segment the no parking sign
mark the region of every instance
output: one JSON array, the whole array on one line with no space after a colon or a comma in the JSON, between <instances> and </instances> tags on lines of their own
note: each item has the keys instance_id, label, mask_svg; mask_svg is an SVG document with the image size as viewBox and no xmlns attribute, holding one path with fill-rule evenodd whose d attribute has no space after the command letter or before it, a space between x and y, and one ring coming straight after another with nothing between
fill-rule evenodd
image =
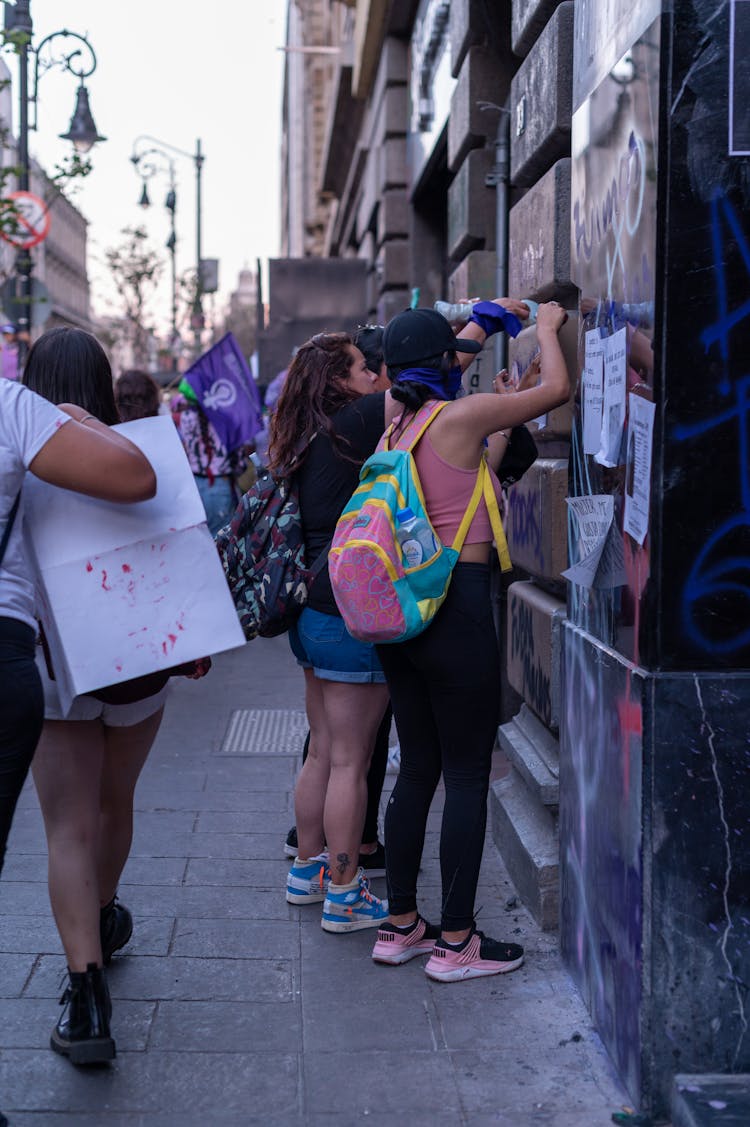
<instances>
[{"instance_id":1,"label":"no parking sign","mask_svg":"<svg viewBox=\"0 0 750 1127\"><path fill-rule=\"evenodd\" d=\"M0 230L0 237L18 249L29 249L41 243L48 235L51 223L51 217L47 207L43 200L29 191L20 190L8 194L6 198L14 203L17 219L16 229L11 231Z\"/></svg>"}]
</instances>

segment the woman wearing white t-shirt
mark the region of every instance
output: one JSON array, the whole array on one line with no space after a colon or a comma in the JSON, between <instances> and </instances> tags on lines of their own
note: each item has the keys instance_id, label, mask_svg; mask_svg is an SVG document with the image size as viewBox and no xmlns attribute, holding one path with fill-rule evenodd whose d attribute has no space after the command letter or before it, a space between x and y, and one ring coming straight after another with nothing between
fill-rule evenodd
<instances>
[{"instance_id":1,"label":"woman wearing white t-shirt","mask_svg":"<svg viewBox=\"0 0 750 1127\"><path fill-rule=\"evenodd\" d=\"M0 870L15 807L41 731L43 716L43 692L35 662L36 621L34 584L24 546L22 485L27 471L52 484L102 499L118 502L138 502L154 496L157 482L151 464L138 448L72 403L55 406L14 382L0 379L0 544L9 532L0 564Z\"/></svg>"}]
</instances>

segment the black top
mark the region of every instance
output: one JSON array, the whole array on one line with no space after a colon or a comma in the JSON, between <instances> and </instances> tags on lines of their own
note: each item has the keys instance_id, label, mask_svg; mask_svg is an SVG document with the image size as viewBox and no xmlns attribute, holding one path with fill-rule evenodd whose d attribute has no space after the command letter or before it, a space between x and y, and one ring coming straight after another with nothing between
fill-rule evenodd
<instances>
[{"instance_id":1,"label":"black top","mask_svg":"<svg viewBox=\"0 0 750 1127\"><path fill-rule=\"evenodd\" d=\"M300 502L308 566L312 566L322 550L329 545L339 516L359 483L359 471L362 464L374 451L385 429L385 413L384 392L364 396L340 409L332 419L336 433L349 441L343 447L351 461L341 456L333 446L327 435L319 435L312 441L306 458L298 474ZM316 578L309 595L308 606L320 612L339 616L326 564Z\"/></svg>"}]
</instances>

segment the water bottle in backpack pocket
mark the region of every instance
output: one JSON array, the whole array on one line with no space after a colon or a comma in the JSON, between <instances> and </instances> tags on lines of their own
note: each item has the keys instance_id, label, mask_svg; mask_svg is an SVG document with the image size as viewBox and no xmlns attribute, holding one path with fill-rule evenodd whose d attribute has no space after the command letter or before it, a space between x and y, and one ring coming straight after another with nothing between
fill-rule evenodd
<instances>
[{"instance_id":1,"label":"water bottle in backpack pocket","mask_svg":"<svg viewBox=\"0 0 750 1127\"><path fill-rule=\"evenodd\" d=\"M438 543L430 525L424 518L416 516L410 507L398 511L396 515L396 537L400 545L404 569L407 570L421 565L431 559L439 550Z\"/></svg>"}]
</instances>

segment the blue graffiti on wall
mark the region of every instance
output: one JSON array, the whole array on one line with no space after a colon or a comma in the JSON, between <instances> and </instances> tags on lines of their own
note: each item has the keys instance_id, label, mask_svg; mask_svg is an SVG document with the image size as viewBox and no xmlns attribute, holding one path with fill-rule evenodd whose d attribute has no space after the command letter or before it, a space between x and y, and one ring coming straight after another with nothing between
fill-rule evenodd
<instances>
[{"instance_id":1,"label":"blue graffiti on wall","mask_svg":"<svg viewBox=\"0 0 750 1127\"><path fill-rule=\"evenodd\" d=\"M719 393L730 400L727 408L697 423L676 426L672 432L676 440L683 441L698 437L736 419L738 426L738 463L741 510L729 518L713 532L699 553L689 573L682 595L684 627L687 635L700 649L713 654L731 654L750 644L750 615L745 614L738 616L731 634L719 639L707 631L696 612L710 600L724 597L745 598L750 605L750 556L748 552L748 532L750 528L750 451L748 443L750 412L750 375L744 375L733 381L730 375L730 337L734 328L750 316L750 299L730 311L725 262L727 254L722 223L726 223L733 237L732 248L737 250L750 278L750 248L731 201L718 193L711 202L712 249L717 288L718 312L717 320L703 331L700 337L706 352L717 344L723 365Z\"/></svg>"}]
</instances>

